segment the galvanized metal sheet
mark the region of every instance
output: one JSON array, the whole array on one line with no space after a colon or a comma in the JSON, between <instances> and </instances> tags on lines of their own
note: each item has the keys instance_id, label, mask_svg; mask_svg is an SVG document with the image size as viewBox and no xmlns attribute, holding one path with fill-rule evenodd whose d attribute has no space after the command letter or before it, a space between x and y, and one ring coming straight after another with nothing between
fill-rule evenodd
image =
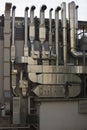
<instances>
[{"instance_id":1,"label":"galvanized metal sheet","mask_svg":"<svg viewBox=\"0 0 87 130\"><path fill-rule=\"evenodd\" d=\"M80 93L80 89L81 89L79 84L72 84L72 86L68 86L68 92L66 96L66 92L65 87L64 85L40 85L36 87L33 91L38 97L67 97L65 96L71 97L75 97L79 95Z\"/></svg>"},{"instance_id":2,"label":"galvanized metal sheet","mask_svg":"<svg viewBox=\"0 0 87 130\"><path fill-rule=\"evenodd\" d=\"M79 101L79 113L83 114L87 114L87 100L82 100L84 101Z\"/></svg>"},{"instance_id":3,"label":"galvanized metal sheet","mask_svg":"<svg viewBox=\"0 0 87 130\"><path fill-rule=\"evenodd\" d=\"M33 82L39 83L42 84L65 84L67 82L72 82L81 83L81 79L77 76L73 74L40 74L36 75L35 73L29 73L29 79Z\"/></svg>"},{"instance_id":4,"label":"galvanized metal sheet","mask_svg":"<svg viewBox=\"0 0 87 130\"><path fill-rule=\"evenodd\" d=\"M49 65L51 66L47 65L31 65L33 66L29 65L28 66L28 72L31 73L64 73L77 74L84 74L82 73L86 74L87 72L87 66L69 66L71 65L63 66L59 66Z\"/></svg>"}]
</instances>

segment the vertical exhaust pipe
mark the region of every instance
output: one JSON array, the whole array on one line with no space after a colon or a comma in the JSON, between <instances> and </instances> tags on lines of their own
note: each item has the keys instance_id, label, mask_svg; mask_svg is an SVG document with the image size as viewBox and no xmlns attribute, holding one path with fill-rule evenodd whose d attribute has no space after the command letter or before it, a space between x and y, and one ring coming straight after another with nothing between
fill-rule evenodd
<instances>
[{"instance_id":1,"label":"vertical exhaust pipe","mask_svg":"<svg viewBox=\"0 0 87 130\"><path fill-rule=\"evenodd\" d=\"M31 51L34 51L34 47L35 33L35 29L34 16L34 10L37 8L34 6L32 6L30 10L30 23L29 32L29 36L31 44Z\"/></svg>"},{"instance_id":2,"label":"vertical exhaust pipe","mask_svg":"<svg viewBox=\"0 0 87 130\"><path fill-rule=\"evenodd\" d=\"M47 8L47 6L46 5L42 5L41 9L40 10L40 25L45 24L45 13L44 13Z\"/></svg>"},{"instance_id":3,"label":"vertical exhaust pipe","mask_svg":"<svg viewBox=\"0 0 87 130\"><path fill-rule=\"evenodd\" d=\"M71 2L71 4L70 2L68 6L69 10L69 16L70 30L70 41L71 53L74 57L78 58L79 57L83 57L84 53L81 51L77 51L76 48L77 34L77 28L78 24L77 13L78 9L77 11L78 7L79 6L76 6L74 1ZM87 52L85 52L85 56L87 56Z\"/></svg>"},{"instance_id":4,"label":"vertical exhaust pipe","mask_svg":"<svg viewBox=\"0 0 87 130\"><path fill-rule=\"evenodd\" d=\"M52 14L53 8L51 8L49 12L49 48L51 52L52 46Z\"/></svg>"},{"instance_id":5,"label":"vertical exhaust pipe","mask_svg":"<svg viewBox=\"0 0 87 130\"><path fill-rule=\"evenodd\" d=\"M34 10L37 8L33 5L31 8L30 13L30 23L34 23Z\"/></svg>"},{"instance_id":6,"label":"vertical exhaust pipe","mask_svg":"<svg viewBox=\"0 0 87 130\"><path fill-rule=\"evenodd\" d=\"M16 6L13 6L12 11L12 39L11 52L11 58L12 66L15 60L15 42L14 44L15 40L15 12Z\"/></svg>"},{"instance_id":7,"label":"vertical exhaust pipe","mask_svg":"<svg viewBox=\"0 0 87 130\"><path fill-rule=\"evenodd\" d=\"M55 35L56 49L56 64L58 67L59 63L59 10L62 8L58 7L57 7L55 11Z\"/></svg>"},{"instance_id":8,"label":"vertical exhaust pipe","mask_svg":"<svg viewBox=\"0 0 87 130\"><path fill-rule=\"evenodd\" d=\"M42 5L41 9L40 10L40 20L39 33L39 37L42 47L41 46L41 51L44 51L45 47L44 49L44 42L46 38L46 34L45 21L45 10L47 9L46 5Z\"/></svg>"},{"instance_id":9,"label":"vertical exhaust pipe","mask_svg":"<svg viewBox=\"0 0 87 130\"><path fill-rule=\"evenodd\" d=\"M25 36L24 49L24 56L28 56L28 43L27 45L28 37L28 12L29 8L27 6L25 9Z\"/></svg>"},{"instance_id":10,"label":"vertical exhaust pipe","mask_svg":"<svg viewBox=\"0 0 87 130\"><path fill-rule=\"evenodd\" d=\"M66 3L64 1L61 5L61 18L63 31L63 57L64 65L66 65L67 61L67 29L66 16Z\"/></svg>"}]
</instances>

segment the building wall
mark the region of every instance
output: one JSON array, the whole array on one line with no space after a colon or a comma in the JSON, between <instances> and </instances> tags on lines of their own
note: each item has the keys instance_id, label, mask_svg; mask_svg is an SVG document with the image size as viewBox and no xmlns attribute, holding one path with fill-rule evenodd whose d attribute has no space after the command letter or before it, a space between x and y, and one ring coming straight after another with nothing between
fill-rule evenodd
<instances>
[{"instance_id":1,"label":"building wall","mask_svg":"<svg viewBox=\"0 0 87 130\"><path fill-rule=\"evenodd\" d=\"M80 114L78 111L78 101L65 101L67 102L61 101L63 102L41 102L40 109L40 130L87 130L87 114Z\"/></svg>"},{"instance_id":2,"label":"building wall","mask_svg":"<svg viewBox=\"0 0 87 130\"><path fill-rule=\"evenodd\" d=\"M4 55L3 50L3 45L4 47L3 42L4 41L0 40L0 103L3 103L3 71L4 73L3 67L4 63L3 65L3 53Z\"/></svg>"}]
</instances>

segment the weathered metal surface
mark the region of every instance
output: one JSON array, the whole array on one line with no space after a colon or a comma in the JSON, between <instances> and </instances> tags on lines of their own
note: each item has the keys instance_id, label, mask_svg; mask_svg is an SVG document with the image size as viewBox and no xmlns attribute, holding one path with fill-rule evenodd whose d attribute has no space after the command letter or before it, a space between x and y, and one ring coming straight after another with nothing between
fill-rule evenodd
<instances>
[{"instance_id":1,"label":"weathered metal surface","mask_svg":"<svg viewBox=\"0 0 87 130\"><path fill-rule=\"evenodd\" d=\"M87 66L67 66L69 65L65 66L61 66L47 65L31 65L33 66L29 65L28 66L28 72L31 73L64 73L77 74L84 74L82 73L87 74Z\"/></svg>"},{"instance_id":2,"label":"weathered metal surface","mask_svg":"<svg viewBox=\"0 0 87 130\"><path fill-rule=\"evenodd\" d=\"M83 114L87 114L87 100L82 100L84 101L79 101L79 105L78 103L79 107L79 113Z\"/></svg>"},{"instance_id":3,"label":"weathered metal surface","mask_svg":"<svg viewBox=\"0 0 87 130\"><path fill-rule=\"evenodd\" d=\"M79 77L75 75L71 74L37 74L37 75L34 73L29 73L29 79L33 82L39 83L42 84L64 84L68 82L72 82L81 83L81 81Z\"/></svg>"},{"instance_id":4,"label":"weathered metal surface","mask_svg":"<svg viewBox=\"0 0 87 130\"><path fill-rule=\"evenodd\" d=\"M73 84L70 86L68 86L67 91L68 89L67 93L68 92L66 96L66 90L65 85L39 85L35 88L34 88L33 92L39 97L45 97L43 98L50 97L67 97L65 96L70 97L75 97L79 95L80 93L80 89L81 89L79 84Z\"/></svg>"}]
</instances>

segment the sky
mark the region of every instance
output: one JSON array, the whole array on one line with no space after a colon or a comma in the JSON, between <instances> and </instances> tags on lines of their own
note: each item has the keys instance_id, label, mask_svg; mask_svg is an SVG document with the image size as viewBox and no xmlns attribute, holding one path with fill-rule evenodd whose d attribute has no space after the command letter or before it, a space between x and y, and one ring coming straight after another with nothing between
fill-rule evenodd
<instances>
[{"instance_id":1,"label":"sky","mask_svg":"<svg viewBox=\"0 0 87 130\"><path fill-rule=\"evenodd\" d=\"M0 0L0 15L4 14L5 4L7 2L13 3L12 4L13 7L15 4L16 8L16 13L15 15L19 17L24 17L24 11L26 6L30 7L29 8L29 9L32 7L30 6L34 5L36 6L35 15L35 16L39 17L40 12L40 8L44 3L47 7L47 10L45 11L45 15L47 19L49 16L49 12L50 8L53 8L55 10L57 6L60 6L62 2L66 2L67 12L67 19L68 17L68 3L72 1L73 0ZM80 20L87 21L87 0L75 0L76 5L79 5L78 14L78 20ZM53 19L54 17L54 10L53 12ZM29 11L28 15L29 14L30 17L30 10Z\"/></svg>"}]
</instances>

